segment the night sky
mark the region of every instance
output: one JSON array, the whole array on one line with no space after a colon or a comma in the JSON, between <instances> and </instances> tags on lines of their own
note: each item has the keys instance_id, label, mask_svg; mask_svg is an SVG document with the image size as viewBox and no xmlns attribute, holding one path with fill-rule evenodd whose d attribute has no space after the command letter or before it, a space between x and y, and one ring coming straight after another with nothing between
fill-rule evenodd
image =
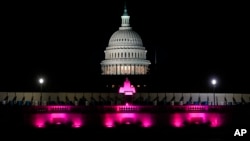
<instances>
[{"instance_id":1,"label":"night sky","mask_svg":"<svg viewBox=\"0 0 250 141\"><path fill-rule=\"evenodd\" d=\"M1 17L1 33L0 78L0 91L40 91L37 81L39 76L45 76L46 82L44 87L45 91L81 91L87 81L93 82L95 77L101 74L100 62L104 59L104 51L112 34L117 31L121 24L121 16L123 12L124 1L120 0L106 1L91 1L78 2L60 1L54 2L48 1L10 2L2 4ZM178 89L183 92L204 92L209 90L209 81L212 76L217 77L219 82L217 91L222 92L245 93L250 93L249 84L250 86L249 51L248 53L249 44L247 41L249 25L249 20L248 9L244 3L226 2L212 2L208 1L198 2L184 2L178 1L174 2L162 1L137 1L127 0L127 7L130 18L130 24L137 33L141 36L144 46L148 51L147 57L152 63L150 70L154 69L154 60L155 50L157 53L157 68L160 82L166 83L167 87Z\"/></svg>"}]
</instances>

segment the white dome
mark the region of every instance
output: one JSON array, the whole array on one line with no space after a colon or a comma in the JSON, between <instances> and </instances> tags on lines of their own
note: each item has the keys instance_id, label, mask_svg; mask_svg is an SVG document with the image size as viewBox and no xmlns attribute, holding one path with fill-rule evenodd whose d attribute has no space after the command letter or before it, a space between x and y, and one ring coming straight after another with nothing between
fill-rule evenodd
<instances>
[{"instance_id":1,"label":"white dome","mask_svg":"<svg viewBox=\"0 0 250 141\"><path fill-rule=\"evenodd\" d=\"M128 30L119 30L114 33L113 34L110 39L109 42L109 46L143 46L143 44L140 36L134 31L130 29L126 29Z\"/></svg>"},{"instance_id":2,"label":"white dome","mask_svg":"<svg viewBox=\"0 0 250 141\"><path fill-rule=\"evenodd\" d=\"M149 60L146 60L146 55L147 51L143 45L141 37L136 32L132 30L132 27L130 27L129 20L130 16L127 13L126 7L125 6L124 13L121 17L122 18L122 22L121 26L118 31L114 32L110 38L108 46L104 52L105 54L105 60L101 60L101 66L102 74L105 75L147 75L149 68L147 67L151 64Z\"/></svg>"}]
</instances>

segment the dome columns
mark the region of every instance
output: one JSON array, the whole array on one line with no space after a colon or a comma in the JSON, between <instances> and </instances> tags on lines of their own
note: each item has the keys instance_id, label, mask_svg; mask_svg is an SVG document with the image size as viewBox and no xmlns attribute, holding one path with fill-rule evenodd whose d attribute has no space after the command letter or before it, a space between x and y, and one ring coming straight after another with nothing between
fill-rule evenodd
<instances>
[{"instance_id":1,"label":"dome columns","mask_svg":"<svg viewBox=\"0 0 250 141\"><path fill-rule=\"evenodd\" d=\"M148 65L140 64L106 64L108 65L103 65L102 68L102 72L103 70L102 74L105 75L143 75L147 74L147 71Z\"/></svg>"}]
</instances>

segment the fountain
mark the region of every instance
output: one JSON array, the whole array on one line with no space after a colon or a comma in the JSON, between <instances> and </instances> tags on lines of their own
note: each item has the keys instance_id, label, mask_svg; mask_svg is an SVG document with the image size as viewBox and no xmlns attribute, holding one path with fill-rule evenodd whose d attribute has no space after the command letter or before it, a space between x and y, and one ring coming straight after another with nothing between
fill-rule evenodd
<instances>
[{"instance_id":1,"label":"fountain","mask_svg":"<svg viewBox=\"0 0 250 141\"><path fill-rule=\"evenodd\" d=\"M132 104L133 96L133 95L136 91L134 87L133 88L133 84L132 86L128 78L126 78L125 82L124 80L124 84L123 86L119 88L119 93L124 93L125 98L125 102L127 106Z\"/></svg>"}]
</instances>

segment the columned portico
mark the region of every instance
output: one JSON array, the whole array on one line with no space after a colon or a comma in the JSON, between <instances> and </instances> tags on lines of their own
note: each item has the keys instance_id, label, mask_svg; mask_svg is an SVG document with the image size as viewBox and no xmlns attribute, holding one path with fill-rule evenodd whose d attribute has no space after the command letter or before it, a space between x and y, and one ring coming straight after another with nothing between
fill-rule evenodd
<instances>
[{"instance_id":1,"label":"columned portico","mask_svg":"<svg viewBox=\"0 0 250 141\"><path fill-rule=\"evenodd\" d=\"M109 64L107 65L103 65L102 68L103 72L106 72L107 75L142 75L147 73L147 70L148 66L144 64L145 65L139 64Z\"/></svg>"}]
</instances>

